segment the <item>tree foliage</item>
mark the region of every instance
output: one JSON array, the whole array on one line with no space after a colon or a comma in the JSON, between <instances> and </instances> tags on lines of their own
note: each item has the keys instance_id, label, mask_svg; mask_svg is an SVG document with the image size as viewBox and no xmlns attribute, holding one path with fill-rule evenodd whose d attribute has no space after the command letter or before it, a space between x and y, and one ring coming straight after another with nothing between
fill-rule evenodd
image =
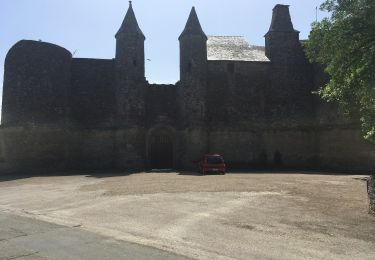
<instances>
[{"instance_id":1,"label":"tree foliage","mask_svg":"<svg viewBox=\"0 0 375 260\"><path fill-rule=\"evenodd\" d=\"M348 115L353 116L357 116L360 118L365 139L375 142L375 0L328 0L321 5L321 10L330 12L330 17L326 18L319 22L313 23L312 27L312 31L306 44L307 54L311 61L322 64L330 77L330 82L318 91L319 95L326 101L336 101L343 112Z\"/></svg>"}]
</instances>

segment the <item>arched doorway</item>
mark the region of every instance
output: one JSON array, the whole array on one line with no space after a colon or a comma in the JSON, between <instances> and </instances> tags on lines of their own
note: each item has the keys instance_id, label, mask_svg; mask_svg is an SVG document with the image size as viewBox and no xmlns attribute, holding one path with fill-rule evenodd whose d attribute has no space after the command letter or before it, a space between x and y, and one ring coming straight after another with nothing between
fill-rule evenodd
<instances>
[{"instance_id":1,"label":"arched doorway","mask_svg":"<svg viewBox=\"0 0 375 260\"><path fill-rule=\"evenodd\" d=\"M150 136L148 142L148 159L151 169L172 169L174 166L174 156L173 158L174 145L173 134L169 131L165 129L160 129L153 132Z\"/></svg>"}]
</instances>

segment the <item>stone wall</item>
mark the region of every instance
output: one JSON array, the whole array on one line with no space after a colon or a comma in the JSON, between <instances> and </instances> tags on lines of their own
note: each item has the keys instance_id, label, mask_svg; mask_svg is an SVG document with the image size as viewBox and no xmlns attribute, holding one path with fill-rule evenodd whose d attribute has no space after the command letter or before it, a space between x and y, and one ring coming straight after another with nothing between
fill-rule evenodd
<instances>
[{"instance_id":1,"label":"stone wall","mask_svg":"<svg viewBox=\"0 0 375 260\"><path fill-rule=\"evenodd\" d=\"M69 131L63 128L53 127L8 127L1 129L1 133L4 143L4 160L7 165L15 171L25 171L30 172L42 170L62 170L66 169L69 155L70 144L73 139Z\"/></svg>"},{"instance_id":2,"label":"stone wall","mask_svg":"<svg viewBox=\"0 0 375 260\"><path fill-rule=\"evenodd\" d=\"M78 59L74 58L72 64L72 75L71 86L69 90L69 102L71 109L70 115L71 121L74 125L93 128L98 128L111 126L114 124L116 107L115 104L115 87L114 60L84 59Z\"/></svg>"},{"instance_id":3,"label":"stone wall","mask_svg":"<svg viewBox=\"0 0 375 260\"><path fill-rule=\"evenodd\" d=\"M152 84L147 87L146 100L145 104L146 108L146 118L147 126L151 127L161 122L171 124L175 124L178 119L178 112L177 87L174 85L164 85Z\"/></svg>"},{"instance_id":4,"label":"stone wall","mask_svg":"<svg viewBox=\"0 0 375 260\"><path fill-rule=\"evenodd\" d=\"M3 173L5 173L9 171L9 166L6 161L5 158L5 148L3 135L0 126L0 174Z\"/></svg>"},{"instance_id":5,"label":"stone wall","mask_svg":"<svg viewBox=\"0 0 375 260\"><path fill-rule=\"evenodd\" d=\"M126 129L120 129L115 131L115 147L116 151L115 160L116 160L115 165L116 168L124 170L144 170L146 167L146 129L142 127L130 127Z\"/></svg>"},{"instance_id":6,"label":"stone wall","mask_svg":"<svg viewBox=\"0 0 375 260\"><path fill-rule=\"evenodd\" d=\"M223 129L211 130L210 134L209 145L210 152L223 154L230 169L231 168L246 168L250 169L255 168L305 168L316 167L316 139L314 131L301 129L275 129L275 130L255 128L251 130L229 130Z\"/></svg>"},{"instance_id":7,"label":"stone wall","mask_svg":"<svg viewBox=\"0 0 375 260\"><path fill-rule=\"evenodd\" d=\"M321 168L340 170L361 170L370 171L375 169L375 145L364 140L358 126L335 126L330 128L326 128L318 130L318 149L317 153L319 157L319 164Z\"/></svg>"},{"instance_id":8,"label":"stone wall","mask_svg":"<svg viewBox=\"0 0 375 260\"><path fill-rule=\"evenodd\" d=\"M307 120L311 120L314 116L313 96L312 71L306 62L301 61L300 63L294 64L293 63L287 64L272 64L268 74L269 86L266 91L265 98L266 102L265 113L266 117L272 120L286 120L290 119L297 120L302 123Z\"/></svg>"},{"instance_id":9,"label":"stone wall","mask_svg":"<svg viewBox=\"0 0 375 260\"><path fill-rule=\"evenodd\" d=\"M251 121L253 122L263 118L264 114L264 108L266 104L265 90L268 86L267 74L268 74L269 63L259 62L242 62L220 61L209 61L208 68L207 103L208 118L209 124L226 124L236 122ZM229 70L230 66L233 70Z\"/></svg>"},{"instance_id":10,"label":"stone wall","mask_svg":"<svg viewBox=\"0 0 375 260\"><path fill-rule=\"evenodd\" d=\"M88 130L68 128L46 127L2 127L0 132L3 142L3 164L0 163L0 169L9 169L13 171L18 171L26 173L31 173L35 172L41 174L57 171L91 169L91 170L110 169L116 168L116 158L117 154L115 142L115 130Z\"/></svg>"},{"instance_id":11,"label":"stone wall","mask_svg":"<svg viewBox=\"0 0 375 260\"><path fill-rule=\"evenodd\" d=\"M175 151L176 153L175 155L177 163L177 167L183 169L196 170L198 161L200 160L202 156L208 152L208 133L206 128L202 127L196 127L192 128L181 129L177 133L177 142Z\"/></svg>"},{"instance_id":12,"label":"stone wall","mask_svg":"<svg viewBox=\"0 0 375 260\"><path fill-rule=\"evenodd\" d=\"M368 187L369 203L369 207L370 213L374 214L375 216L375 175L372 175L368 181Z\"/></svg>"},{"instance_id":13,"label":"stone wall","mask_svg":"<svg viewBox=\"0 0 375 260\"><path fill-rule=\"evenodd\" d=\"M182 34L179 39L180 45L180 81L178 85L179 117L184 120L179 120L178 124L186 127L190 127L197 124L200 125L205 121L207 109L206 108L207 82L207 38L203 33L201 34L192 33Z\"/></svg>"},{"instance_id":14,"label":"stone wall","mask_svg":"<svg viewBox=\"0 0 375 260\"><path fill-rule=\"evenodd\" d=\"M38 125L65 125L69 112L68 99L68 90L70 85L71 67L71 61L72 55L64 48L48 43L22 40L13 46L7 55L5 62L5 67L3 91L2 124L9 126Z\"/></svg>"},{"instance_id":15,"label":"stone wall","mask_svg":"<svg viewBox=\"0 0 375 260\"><path fill-rule=\"evenodd\" d=\"M286 127L301 125L313 125L315 122L315 115L312 92L313 88L312 79L312 72L306 62L296 67L292 67L285 69L288 66L279 66L269 62L244 62L222 61L209 61L208 88L207 100L208 120L211 124L233 123L252 126L266 123L268 125L280 125Z\"/></svg>"},{"instance_id":16,"label":"stone wall","mask_svg":"<svg viewBox=\"0 0 375 260\"><path fill-rule=\"evenodd\" d=\"M218 153L223 155L229 168L244 168L254 166L260 166L265 167L267 164L266 151L264 146L264 142L263 135L260 131L232 131L224 129L219 129L210 131L209 138L209 153Z\"/></svg>"},{"instance_id":17,"label":"stone wall","mask_svg":"<svg viewBox=\"0 0 375 260\"><path fill-rule=\"evenodd\" d=\"M70 138L68 141L68 159L67 163L68 165L67 170L80 170L84 169L93 170L101 170L116 169L116 157L117 153L116 148L116 132L112 129L97 129L93 130L87 129L70 129Z\"/></svg>"},{"instance_id":18,"label":"stone wall","mask_svg":"<svg viewBox=\"0 0 375 260\"><path fill-rule=\"evenodd\" d=\"M176 168L196 169L196 163L204 153L223 153L230 168L242 167L295 168L350 170L375 170L375 146L364 141L360 134L358 122L340 116L336 105L324 103L311 93L329 81L322 69L315 65L308 64L301 47L297 32L293 28L287 6L279 5L274 8L274 18L269 32L266 36L266 54L271 60L266 62L232 61L207 61L207 38L198 24L194 8L190 21L200 28L192 32L189 23L180 38L180 66L181 80L175 85L151 85L144 79L144 37L135 22L135 31L117 34L116 60L76 59L66 50L53 44L31 41L20 41L8 53L5 64L3 111L3 126L0 131L0 170L7 168L23 170L54 169L108 169L113 168L142 170L149 165L149 142L153 134L163 129L172 136L173 148L173 161Z\"/></svg>"}]
</instances>

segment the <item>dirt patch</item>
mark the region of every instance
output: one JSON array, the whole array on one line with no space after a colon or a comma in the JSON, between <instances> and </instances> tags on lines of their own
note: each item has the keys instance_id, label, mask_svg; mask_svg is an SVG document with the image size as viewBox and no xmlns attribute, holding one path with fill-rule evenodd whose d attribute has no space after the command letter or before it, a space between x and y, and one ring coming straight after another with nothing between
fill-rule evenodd
<instances>
[{"instance_id":1,"label":"dirt patch","mask_svg":"<svg viewBox=\"0 0 375 260\"><path fill-rule=\"evenodd\" d=\"M0 210L86 230L112 237L179 253L193 258L206 259L327 259L370 259L375 253L375 218L368 214L368 202L366 182L362 180L368 176L352 176L308 174L258 174L240 173L224 175L200 176L193 173L141 173L128 175L92 174L76 176L56 176L31 178L20 180L5 181L0 183Z\"/></svg>"}]
</instances>

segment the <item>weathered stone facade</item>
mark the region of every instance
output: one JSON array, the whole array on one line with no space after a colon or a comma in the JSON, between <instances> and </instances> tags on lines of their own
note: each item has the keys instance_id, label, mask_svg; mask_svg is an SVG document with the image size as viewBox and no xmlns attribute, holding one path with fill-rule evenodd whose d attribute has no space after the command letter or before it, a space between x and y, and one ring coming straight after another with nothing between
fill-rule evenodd
<instances>
[{"instance_id":1,"label":"weathered stone facade","mask_svg":"<svg viewBox=\"0 0 375 260\"><path fill-rule=\"evenodd\" d=\"M374 216L375 214L375 175L371 175L368 181L368 187L369 205L369 210Z\"/></svg>"},{"instance_id":2,"label":"weathered stone facade","mask_svg":"<svg viewBox=\"0 0 375 260\"><path fill-rule=\"evenodd\" d=\"M174 85L162 85L150 84L145 80L144 36L137 22L131 5L116 37L116 58L109 60L73 58L68 51L53 44L24 40L17 43L8 53L5 64L0 152L1 165L10 169L96 169L109 168L132 169L161 168L193 168L204 153L223 153L230 167L265 167L354 169L375 170L375 146L362 140L358 123L341 118L333 105L323 103L311 93L328 81L320 67L308 63L299 40L299 32L294 30L287 5L277 5L274 9L270 31L265 35L266 47L249 45L243 37L219 36L205 36L194 8L180 37L180 81Z\"/></svg>"}]
</instances>

